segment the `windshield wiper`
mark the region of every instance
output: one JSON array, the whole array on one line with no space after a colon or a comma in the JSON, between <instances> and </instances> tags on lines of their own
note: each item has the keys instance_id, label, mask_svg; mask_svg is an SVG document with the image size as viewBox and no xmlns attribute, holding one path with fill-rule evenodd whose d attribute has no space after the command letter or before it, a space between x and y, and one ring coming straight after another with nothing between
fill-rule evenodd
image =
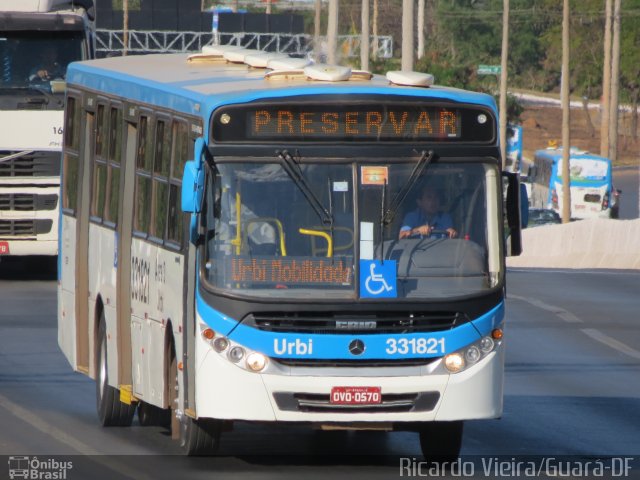
<instances>
[{"instance_id":1,"label":"windshield wiper","mask_svg":"<svg viewBox=\"0 0 640 480\"><path fill-rule=\"evenodd\" d=\"M333 226L333 216L331 211L324 207L306 181L298 164L287 150L283 150L281 151L276 151L278 158L282 161L282 165L285 171L292 180L304 195L310 205L319 217L323 224Z\"/></svg>"},{"instance_id":2,"label":"windshield wiper","mask_svg":"<svg viewBox=\"0 0 640 480\"><path fill-rule=\"evenodd\" d=\"M385 226L391 224L398 208L402 203L415 185L417 181L422 175L424 171L434 158L435 155L433 151L423 151L412 172L406 182L393 198L390 205L386 210L382 216L381 220L381 224Z\"/></svg>"}]
</instances>

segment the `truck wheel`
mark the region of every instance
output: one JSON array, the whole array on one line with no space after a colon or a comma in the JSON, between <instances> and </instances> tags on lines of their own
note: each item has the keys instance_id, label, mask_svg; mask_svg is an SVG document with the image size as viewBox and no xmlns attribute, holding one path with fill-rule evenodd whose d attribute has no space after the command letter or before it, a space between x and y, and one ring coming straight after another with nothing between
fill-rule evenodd
<instances>
[{"instance_id":1,"label":"truck wheel","mask_svg":"<svg viewBox=\"0 0 640 480\"><path fill-rule=\"evenodd\" d=\"M104 426L130 426L135 412L135 404L128 405L120 401L120 393L119 389L113 387L108 384L108 369L107 354L106 331L106 325L104 317L104 313L102 313L100 320L98 336L98 343L96 353L96 388L97 410L100 423Z\"/></svg>"},{"instance_id":2,"label":"truck wheel","mask_svg":"<svg viewBox=\"0 0 640 480\"><path fill-rule=\"evenodd\" d=\"M421 449L425 460L437 462L453 462L458 460L462 444L463 430L463 421L454 421L450 422L425 422L421 427L419 432Z\"/></svg>"},{"instance_id":3,"label":"truck wheel","mask_svg":"<svg viewBox=\"0 0 640 480\"><path fill-rule=\"evenodd\" d=\"M223 421L207 418L195 419L187 416L178 409L180 394L178 378L177 363L174 349L172 349L171 362L169 370L169 378L173 379L175 396L173 402L171 422L172 437L178 439L182 450L186 455L193 456L207 456L214 455L217 451L219 447Z\"/></svg>"}]
</instances>

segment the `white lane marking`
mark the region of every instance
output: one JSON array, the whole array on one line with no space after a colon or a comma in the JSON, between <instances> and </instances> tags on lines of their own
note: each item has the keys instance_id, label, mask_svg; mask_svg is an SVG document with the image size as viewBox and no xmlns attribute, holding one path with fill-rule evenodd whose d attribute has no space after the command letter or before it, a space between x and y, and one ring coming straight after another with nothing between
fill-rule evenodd
<instances>
[{"instance_id":1,"label":"white lane marking","mask_svg":"<svg viewBox=\"0 0 640 480\"><path fill-rule=\"evenodd\" d=\"M559 311L555 312L559 317L567 322L572 323L582 323L582 320L571 312L565 310L563 311Z\"/></svg>"},{"instance_id":2,"label":"white lane marking","mask_svg":"<svg viewBox=\"0 0 640 480\"><path fill-rule=\"evenodd\" d=\"M18 419L23 421L40 431L67 445L81 454L90 457L90 460L118 473L134 480L141 479L152 479L148 475L123 465L115 464L112 458L86 445L64 431L52 425L30 411L8 399L5 395L0 394L0 406L12 414Z\"/></svg>"},{"instance_id":3,"label":"white lane marking","mask_svg":"<svg viewBox=\"0 0 640 480\"><path fill-rule=\"evenodd\" d=\"M634 358L640 360L640 351L636 350L621 342L595 329L581 329L583 333L584 333L593 339L606 345L618 351Z\"/></svg>"},{"instance_id":4,"label":"white lane marking","mask_svg":"<svg viewBox=\"0 0 640 480\"><path fill-rule=\"evenodd\" d=\"M544 310L553 313L563 320L569 323L581 323L583 322L579 317L563 308L549 304L537 299L525 297L517 296L519 295L508 294L507 299L511 298L522 301L526 302L536 307Z\"/></svg>"},{"instance_id":5,"label":"white lane marking","mask_svg":"<svg viewBox=\"0 0 640 480\"><path fill-rule=\"evenodd\" d=\"M633 358L640 360L640 351L636 350L621 342L603 333L596 329L584 328L580 330L591 338ZM545 303L539 300L510 294L506 297L526 302L539 308L553 313L563 320L569 323L582 323L583 321L572 313L564 309Z\"/></svg>"}]
</instances>

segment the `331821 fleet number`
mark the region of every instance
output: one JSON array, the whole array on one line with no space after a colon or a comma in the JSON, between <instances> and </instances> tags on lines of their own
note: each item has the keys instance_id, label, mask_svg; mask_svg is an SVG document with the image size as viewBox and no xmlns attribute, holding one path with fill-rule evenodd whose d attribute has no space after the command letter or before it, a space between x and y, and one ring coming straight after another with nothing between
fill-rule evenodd
<instances>
[{"instance_id":1,"label":"331821 fleet number","mask_svg":"<svg viewBox=\"0 0 640 480\"><path fill-rule=\"evenodd\" d=\"M403 355L412 354L445 354L445 339L443 338L438 339L434 338L410 338L412 339L402 338L398 339L390 338L386 342L386 353L390 355L397 354Z\"/></svg>"}]
</instances>

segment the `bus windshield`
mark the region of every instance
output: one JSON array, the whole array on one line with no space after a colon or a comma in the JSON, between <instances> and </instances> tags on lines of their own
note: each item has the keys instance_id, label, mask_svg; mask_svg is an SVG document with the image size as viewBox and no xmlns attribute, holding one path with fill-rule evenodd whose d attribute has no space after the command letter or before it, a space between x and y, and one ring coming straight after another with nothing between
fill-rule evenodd
<instances>
[{"instance_id":1,"label":"bus windshield","mask_svg":"<svg viewBox=\"0 0 640 480\"><path fill-rule=\"evenodd\" d=\"M323 159L305 159L294 164L275 159L269 163L250 163L218 158L208 177L205 199L206 234L203 277L207 285L241 295L277 298L352 298L362 296L358 273L368 260L392 262L397 272L395 297L408 299L445 298L479 294L496 286L501 274L499 235L489 233L500 231L498 172L495 165L484 163L431 163L416 181L410 180L418 159L368 162L364 159L335 161L329 164Z\"/></svg>"},{"instance_id":2,"label":"bus windshield","mask_svg":"<svg viewBox=\"0 0 640 480\"><path fill-rule=\"evenodd\" d=\"M64 80L66 76L66 70L69 63L75 61L83 59L85 50L83 42L84 36L82 31L5 31L0 33L0 62L2 66L2 72L0 76L0 91L6 95L12 89L25 89L50 91L50 81L55 80Z\"/></svg>"}]
</instances>

